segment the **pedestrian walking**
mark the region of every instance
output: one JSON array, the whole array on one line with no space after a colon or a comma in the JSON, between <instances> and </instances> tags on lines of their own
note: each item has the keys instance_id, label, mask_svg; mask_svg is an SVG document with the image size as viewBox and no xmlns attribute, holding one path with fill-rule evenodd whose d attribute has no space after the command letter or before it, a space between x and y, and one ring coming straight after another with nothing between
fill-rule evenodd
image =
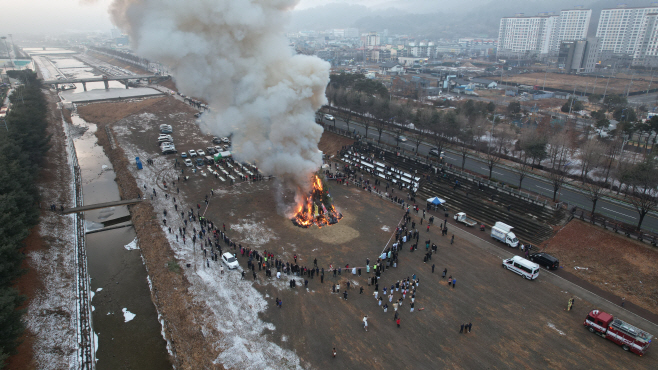
<instances>
[{"instance_id":1,"label":"pedestrian walking","mask_svg":"<svg viewBox=\"0 0 658 370\"><path fill-rule=\"evenodd\" d=\"M347 300L348 293L346 289L344 292L344 300Z\"/></svg>"},{"instance_id":2,"label":"pedestrian walking","mask_svg":"<svg viewBox=\"0 0 658 370\"><path fill-rule=\"evenodd\" d=\"M624 307L625 303L625 297L622 298L621 307Z\"/></svg>"},{"instance_id":3,"label":"pedestrian walking","mask_svg":"<svg viewBox=\"0 0 658 370\"><path fill-rule=\"evenodd\" d=\"M455 288L456 282L456 278L453 278L452 281L452 287Z\"/></svg>"},{"instance_id":4,"label":"pedestrian walking","mask_svg":"<svg viewBox=\"0 0 658 370\"><path fill-rule=\"evenodd\" d=\"M333 358L335 358L337 353L335 346L332 351Z\"/></svg>"},{"instance_id":5,"label":"pedestrian walking","mask_svg":"<svg viewBox=\"0 0 658 370\"><path fill-rule=\"evenodd\" d=\"M470 321L468 324L468 331L470 334L472 326L471 322Z\"/></svg>"},{"instance_id":6,"label":"pedestrian walking","mask_svg":"<svg viewBox=\"0 0 658 370\"><path fill-rule=\"evenodd\" d=\"M442 275L442 278L446 278L445 277L447 273L447 268L444 268Z\"/></svg>"},{"instance_id":7,"label":"pedestrian walking","mask_svg":"<svg viewBox=\"0 0 658 370\"><path fill-rule=\"evenodd\" d=\"M434 273L435 268L435 264L432 264L432 273Z\"/></svg>"},{"instance_id":8,"label":"pedestrian walking","mask_svg":"<svg viewBox=\"0 0 658 370\"><path fill-rule=\"evenodd\" d=\"M462 324L461 325L459 333L463 333L464 329L464 326L466 325Z\"/></svg>"},{"instance_id":9,"label":"pedestrian walking","mask_svg":"<svg viewBox=\"0 0 658 370\"><path fill-rule=\"evenodd\" d=\"M368 315L364 316L363 320L362 320L364 324L364 328L367 333L368 325L368 316L366 316Z\"/></svg>"},{"instance_id":10,"label":"pedestrian walking","mask_svg":"<svg viewBox=\"0 0 658 370\"><path fill-rule=\"evenodd\" d=\"M414 303L412 300L412 303L410 305L410 312L414 312Z\"/></svg>"},{"instance_id":11,"label":"pedestrian walking","mask_svg":"<svg viewBox=\"0 0 658 370\"><path fill-rule=\"evenodd\" d=\"M450 244L452 245L454 242L454 233L451 238L451 240Z\"/></svg>"},{"instance_id":12,"label":"pedestrian walking","mask_svg":"<svg viewBox=\"0 0 658 370\"><path fill-rule=\"evenodd\" d=\"M398 317L396 321L397 327L400 328L400 318Z\"/></svg>"},{"instance_id":13,"label":"pedestrian walking","mask_svg":"<svg viewBox=\"0 0 658 370\"><path fill-rule=\"evenodd\" d=\"M451 275L448 279L448 285L451 286L452 284L452 279Z\"/></svg>"}]
</instances>

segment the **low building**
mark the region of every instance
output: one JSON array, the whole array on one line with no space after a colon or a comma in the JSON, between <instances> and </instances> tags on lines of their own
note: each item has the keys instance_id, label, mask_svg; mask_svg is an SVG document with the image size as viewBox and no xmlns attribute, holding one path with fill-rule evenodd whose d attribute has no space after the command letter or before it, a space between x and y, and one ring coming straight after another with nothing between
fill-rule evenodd
<instances>
[{"instance_id":1,"label":"low building","mask_svg":"<svg viewBox=\"0 0 658 370\"><path fill-rule=\"evenodd\" d=\"M383 75L400 75L405 74L405 69L401 66L398 64L394 62L388 62L383 64L381 64L379 69L379 73Z\"/></svg>"},{"instance_id":2,"label":"low building","mask_svg":"<svg viewBox=\"0 0 658 370\"><path fill-rule=\"evenodd\" d=\"M558 56L558 65L568 73L593 73L599 57L599 38L588 38L584 40L568 41L563 41L560 45Z\"/></svg>"}]
</instances>

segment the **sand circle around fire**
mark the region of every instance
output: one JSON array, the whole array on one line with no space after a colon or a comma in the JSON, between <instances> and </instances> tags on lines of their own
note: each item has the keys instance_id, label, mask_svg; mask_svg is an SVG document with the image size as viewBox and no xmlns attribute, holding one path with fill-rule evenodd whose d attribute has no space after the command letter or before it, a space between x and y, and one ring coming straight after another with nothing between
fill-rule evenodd
<instances>
[{"instance_id":1,"label":"sand circle around fire","mask_svg":"<svg viewBox=\"0 0 658 370\"><path fill-rule=\"evenodd\" d=\"M329 227L324 227L318 230L314 230L312 234L314 237L323 242L329 244L341 244L346 243L358 237L359 237L360 233L352 227L338 223Z\"/></svg>"}]
</instances>

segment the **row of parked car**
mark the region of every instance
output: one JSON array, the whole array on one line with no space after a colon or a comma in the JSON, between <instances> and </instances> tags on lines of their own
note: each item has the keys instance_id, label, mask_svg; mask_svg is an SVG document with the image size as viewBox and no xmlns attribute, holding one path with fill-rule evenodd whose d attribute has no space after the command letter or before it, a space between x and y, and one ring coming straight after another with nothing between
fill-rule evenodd
<instances>
[{"instance_id":1,"label":"row of parked car","mask_svg":"<svg viewBox=\"0 0 658 370\"><path fill-rule=\"evenodd\" d=\"M163 124L160 127L160 134L158 137L158 143L160 146L162 154L173 154L178 153L176 149L173 142L173 137L169 134L173 133L173 129L171 125Z\"/></svg>"}]
</instances>

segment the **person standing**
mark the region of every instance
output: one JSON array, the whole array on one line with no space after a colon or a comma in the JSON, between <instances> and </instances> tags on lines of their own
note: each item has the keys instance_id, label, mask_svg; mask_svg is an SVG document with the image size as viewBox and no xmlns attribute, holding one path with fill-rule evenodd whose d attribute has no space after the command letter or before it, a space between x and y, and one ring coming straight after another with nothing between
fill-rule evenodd
<instances>
[{"instance_id":1,"label":"person standing","mask_svg":"<svg viewBox=\"0 0 658 370\"><path fill-rule=\"evenodd\" d=\"M447 268L444 268L442 276L442 278L446 278L445 277L447 273Z\"/></svg>"},{"instance_id":2,"label":"person standing","mask_svg":"<svg viewBox=\"0 0 658 370\"><path fill-rule=\"evenodd\" d=\"M456 283L456 278L453 278L452 281L452 286L454 290Z\"/></svg>"},{"instance_id":3,"label":"person standing","mask_svg":"<svg viewBox=\"0 0 658 370\"><path fill-rule=\"evenodd\" d=\"M368 329L367 331L368 327L368 316L366 316L368 315L364 316L363 320L362 320L364 324L364 328L367 333Z\"/></svg>"},{"instance_id":4,"label":"person standing","mask_svg":"<svg viewBox=\"0 0 658 370\"><path fill-rule=\"evenodd\" d=\"M472 326L471 322L470 321L468 324L468 331L470 334Z\"/></svg>"},{"instance_id":5,"label":"person standing","mask_svg":"<svg viewBox=\"0 0 658 370\"><path fill-rule=\"evenodd\" d=\"M346 289L344 292L344 300L347 300L348 293Z\"/></svg>"},{"instance_id":6,"label":"person standing","mask_svg":"<svg viewBox=\"0 0 658 370\"><path fill-rule=\"evenodd\" d=\"M432 264L432 273L434 273L435 268L435 264Z\"/></svg>"},{"instance_id":7,"label":"person standing","mask_svg":"<svg viewBox=\"0 0 658 370\"><path fill-rule=\"evenodd\" d=\"M333 347L332 353L334 359L336 356L337 352L335 347Z\"/></svg>"},{"instance_id":8,"label":"person standing","mask_svg":"<svg viewBox=\"0 0 658 370\"><path fill-rule=\"evenodd\" d=\"M412 301L410 305L410 312L414 312L414 302Z\"/></svg>"},{"instance_id":9,"label":"person standing","mask_svg":"<svg viewBox=\"0 0 658 370\"><path fill-rule=\"evenodd\" d=\"M461 325L459 333L463 333L464 329L464 326L466 325L462 324Z\"/></svg>"},{"instance_id":10,"label":"person standing","mask_svg":"<svg viewBox=\"0 0 658 370\"><path fill-rule=\"evenodd\" d=\"M400 328L400 319L399 316L396 320L397 327Z\"/></svg>"},{"instance_id":11,"label":"person standing","mask_svg":"<svg viewBox=\"0 0 658 370\"><path fill-rule=\"evenodd\" d=\"M451 240L450 244L452 245L454 242L454 233L451 238Z\"/></svg>"}]
</instances>

